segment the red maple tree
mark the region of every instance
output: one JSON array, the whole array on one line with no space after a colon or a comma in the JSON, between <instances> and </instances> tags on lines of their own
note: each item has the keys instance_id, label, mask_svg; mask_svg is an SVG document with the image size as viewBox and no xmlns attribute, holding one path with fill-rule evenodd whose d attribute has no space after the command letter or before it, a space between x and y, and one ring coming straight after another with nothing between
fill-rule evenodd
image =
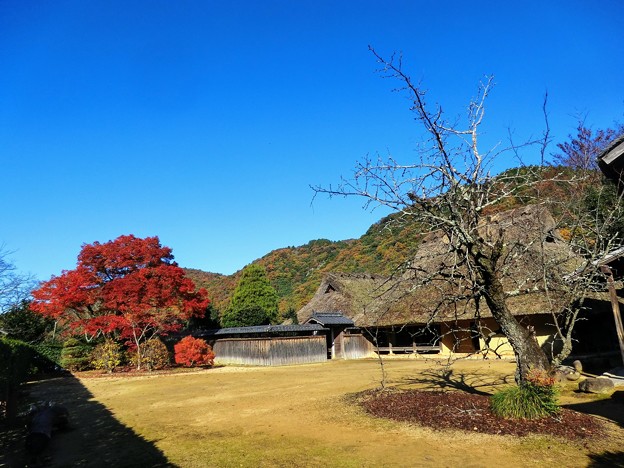
<instances>
[{"instance_id":1,"label":"red maple tree","mask_svg":"<svg viewBox=\"0 0 624 468\"><path fill-rule=\"evenodd\" d=\"M191 367L195 365L213 365L215 355L210 346L202 339L195 338L191 336L188 336L184 338L174 346L175 354L175 362L183 365L187 367Z\"/></svg>"},{"instance_id":2,"label":"red maple tree","mask_svg":"<svg viewBox=\"0 0 624 468\"><path fill-rule=\"evenodd\" d=\"M138 238L132 235L125 235L105 243L84 244L78 256L77 267L45 282L33 293L33 310L56 320L74 335L83 335L88 341L102 335L113 336L136 350L138 367L142 361L141 346L147 339L179 330L183 322L192 317L203 317L209 303L205 289L195 290L194 284L174 261L171 249L161 245L158 237Z\"/></svg>"}]
</instances>

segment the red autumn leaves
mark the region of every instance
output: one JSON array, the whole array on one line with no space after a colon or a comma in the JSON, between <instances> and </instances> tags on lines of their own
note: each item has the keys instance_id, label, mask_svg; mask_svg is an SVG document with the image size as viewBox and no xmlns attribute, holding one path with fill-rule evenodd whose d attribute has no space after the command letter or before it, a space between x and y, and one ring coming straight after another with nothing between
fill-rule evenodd
<instances>
[{"instance_id":1,"label":"red autumn leaves","mask_svg":"<svg viewBox=\"0 0 624 468\"><path fill-rule=\"evenodd\" d=\"M174 346L175 354L175 362L187 367L207 365L212 365L215 357L211 347L203 340L190 336L184 338Z\"/></svg>"},{"instance_id":2,"label":"red autumn leaves","mask_svg":"<svg viewBox=\"0 0 624 468\"><path fill-rule=\"evenodd\" d=\"M135 346L152 337L179 330L188 318L203 316L209 303L205 289L196 290L193 282L184 276L184 272L175 262L170 248L161 246L158 237L138 238L132 235L126 235L105 243L94 242L83 246L79 255L77 267L45 282L33 294L33 310L56 320L72 334L94 338L101 335L113 335Z\"/></svg>"}]
</instances>

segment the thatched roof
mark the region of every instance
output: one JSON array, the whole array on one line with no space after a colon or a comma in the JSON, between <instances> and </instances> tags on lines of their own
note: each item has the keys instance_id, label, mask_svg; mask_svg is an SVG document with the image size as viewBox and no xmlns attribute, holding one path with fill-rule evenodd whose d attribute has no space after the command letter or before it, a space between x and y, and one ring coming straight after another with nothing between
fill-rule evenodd
<instances>
[{"instance_id":1,"label":"thatched roof","mask_svg":"<svg viewBox=\"0 0 624 468\"><path fill-rule=\"evenodd\" d=\"M379 326L412 323L445 322L460 319L473 319L477 314L481 317L492 317L483 299L476 307L472 282L466 279L469 274L465 268L457 267L456 252L449 248L452 243L439 232L432 232L424 238L415 257L405 272L399 276L391 278L362 274L358 275L331 273L325 277L312 300L298 312L299 321L303 322L316 311L341 313L354 320L356 326ZM529 206L489 217L481 230L483 236L494 239L502 234L505 245L504 257L501 261L501 276L504 288L509 295L507 303L512 313L519 315L544 314L559 309L564 299L564 275L575 270L580 262L556 231L554 221L547 211L536 206ZM547 295L538 285L546 274L551 288Z\"/></svg>"},{"instance_id":2,"label":"thatched roof","mask_svg":"<svg viewBox=\"0 0 624 468\"><path fill-rule=\"evenodd\" d=\"M613 180L620 185L624 182L622 174L624 173L624 133L611 142L604 150L598 159L598 164L600 168L607 177Z\"/></svg>"}]
</instances>

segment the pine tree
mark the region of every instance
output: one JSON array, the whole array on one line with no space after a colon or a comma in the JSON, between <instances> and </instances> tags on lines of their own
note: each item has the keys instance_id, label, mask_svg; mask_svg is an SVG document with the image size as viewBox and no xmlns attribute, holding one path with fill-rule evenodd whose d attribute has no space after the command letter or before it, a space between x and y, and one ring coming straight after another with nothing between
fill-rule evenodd
<instances>
[{"instance_id":1,"label":"pine tree","mask_svg":"<svg viewBox=\"0 0 624 468\"><path fill-rule=\"evenodd\" d=\"M221 318L221 326L226 327L235 327L260 325L274 323L277 318L279 299L277 293L270 283L265 270L262 266L251 264L244 269L240 280L233 294L228 308Z\"/></svg>"}]
</instances>

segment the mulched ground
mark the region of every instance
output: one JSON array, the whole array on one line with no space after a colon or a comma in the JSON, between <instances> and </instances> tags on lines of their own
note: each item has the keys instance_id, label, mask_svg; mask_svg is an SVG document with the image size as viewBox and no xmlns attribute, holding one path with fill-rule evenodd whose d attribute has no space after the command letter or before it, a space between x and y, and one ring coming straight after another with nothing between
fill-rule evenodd
<instances>
[{"instance_id":1,"label":"mulched ground","mask_svg":"<svg viewBox=\"0 0 624 468\"><path fill-rule=\"evenodd\" d=\"M411 391L372 391L360 395L359 401L366 411L375 416L413 423L437 429L458 429L473 432L492 434L524 436L531 434L547 434L573 440L587 439L603 434L601 422L592 416L563 408L558 415L536 420L513 420L500 418L492 413L488 396L458 392L422 391Z\"/></svg>"}]
</instances>

